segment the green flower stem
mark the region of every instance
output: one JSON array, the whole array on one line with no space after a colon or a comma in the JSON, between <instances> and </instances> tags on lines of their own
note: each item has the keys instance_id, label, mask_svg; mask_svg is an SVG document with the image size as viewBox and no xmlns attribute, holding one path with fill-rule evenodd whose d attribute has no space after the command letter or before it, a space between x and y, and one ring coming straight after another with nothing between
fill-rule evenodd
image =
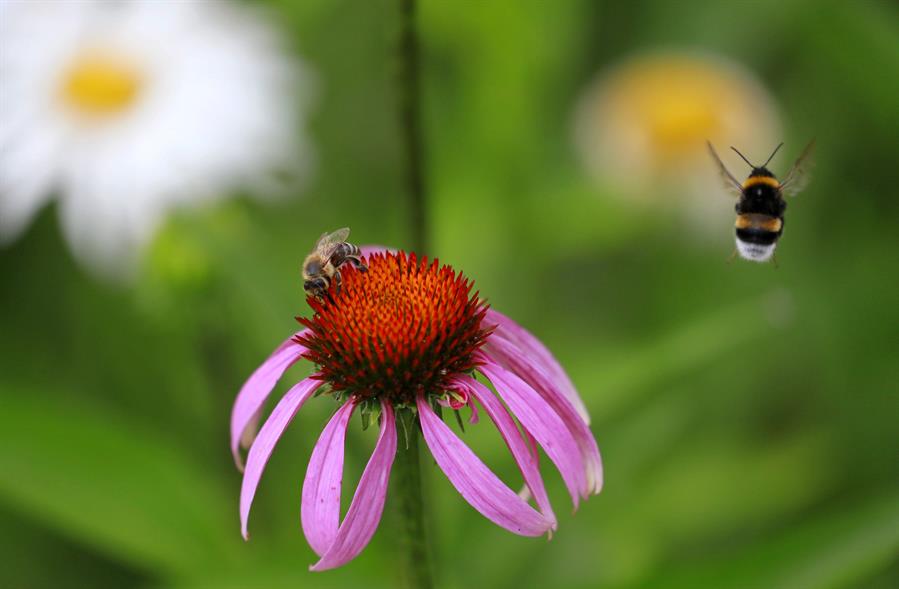
<instances>
[{"instance_id":1,"label":"green flower stem","mask_svg":"<svg viewBox=\"0 0 899 589\"><path fill-rule=\"evenodd\" d=\"M433 586L426 535L422 499L421 476L419 453L419 432L411 412L403 411L409 415L398 415L398 420L406 420L406 426L398 422L398 449L393 468L393 477L391 488L397 510L397 537L401 564L400 571L402 586L412 589L429 589Z\"/></svg>"},{"instance_id":2,"label":"green flower stem","mask_svg":"<svg viewBox=\"0 0 899 589\"><path fill-rule=\"evenodd\" d=\"M405 182L409 200L412 250L421 255L427 254L427 238L426 195L424 161L424 146L420 116L420 106L419 43L416 28L416 0L399 0L399 28L398 57L399 65L398 88L400 132L405 165ZM402 410L396 415L399 439L398 450L393 467L391 490L397 509L397 535L401 566L402 586L412 589L430 589L433 585L424 521L419 450L419 430L415 424L415 417L410 410Z\"/></svg>"},{"instance_id":3,"label":"green flower stem","mask_svg":"<svg viewBox=\"0 0 899 589\"><path fill-rule=\"evenodd\" d=\"M412 250L421 255L426 254L428 247L427 238L426 195L424 161L424 144L421 124L420 107L421 103L419 65L419 43L416 31L416 0L399 0L400 8L400 31L398 51L399 63L398 91L400 124L405 164L405 181L409 199L412 236Z\"/></svg>"}]
</instances>

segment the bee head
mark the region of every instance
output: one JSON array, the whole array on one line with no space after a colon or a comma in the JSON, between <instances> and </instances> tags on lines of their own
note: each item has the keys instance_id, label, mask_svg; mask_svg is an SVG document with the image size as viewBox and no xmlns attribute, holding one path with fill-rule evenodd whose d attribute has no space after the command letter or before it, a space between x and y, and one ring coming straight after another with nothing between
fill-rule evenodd
<instances>
[{"instance_id":1,"label":"bee head","mask_svg":"<svg viewBox=\"0 0 899 589\"><path fill-rule=\"evenodd\" d=\"M327 290L329 282L324 278L320 277L304 281L304 289L309 295L316 296L321 296Z\"/></svg>"},{"instance_id":2,"label":"bee head","mask_svg":"<svg viewBox=\"0 0 899 589\"><path fill-rule=\"evenodd\" d=\"M321 273L322 267L321 263L317 260L310 260L306 265L305 270L308 275L315 275Z\"/></svg>"}]
</instances>

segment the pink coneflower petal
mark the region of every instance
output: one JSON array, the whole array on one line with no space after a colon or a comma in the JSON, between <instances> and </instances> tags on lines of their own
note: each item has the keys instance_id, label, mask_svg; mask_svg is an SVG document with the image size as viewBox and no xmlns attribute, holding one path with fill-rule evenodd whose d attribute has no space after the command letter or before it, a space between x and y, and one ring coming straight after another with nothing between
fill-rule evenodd
<instances>
[{"instance_id":1,"label":"pink coneflower petal","mask_svg":"<svg viewBox=\"0 0 899 589\"><path fill-rule=\"evenodd\" d=\"M308 465L302 490L301 515L302 526L308 542L318 556L323 556L333 544L336 537L339 523L341 491L343 472L345 437L348 423L355 408L355 400L351 399L346 401L334 415L323 430L314 448Z\"/></svg>"},{"instance_id":2,"label":"pink coneflower petal","mask_svg":"<svg viewBox=\"0 0 899 589\"><path fill-rule=\"evenodd\" d=\"M468 403L471 413L470 412L469 423L475 425L479 423L479 415L477 405L472 401Z\"/></svg>"},{"instance_id":3,"label":"pink coneflower petal","mask_svg":"<svg viewBox=\"0 0 899 589\"><path fill-rule=\"evenodd\" d=\"M522 355L529 358L529 362L534 362L542 368L555 384L558 389L573 405L586 424L589 425L590 421L587 409L567 374L549 350L532 334L513 320L493 309L489 309L485 317L485 324L497 324L497 328L492 335L497 336L518 347Z\"/></svg>"},{"instance_id":4,"label":"pink coneflower petal","mask_svg":"<svg viewBox=\"0 0 899 589\"><path fill-rule=\"evenodd\" d=\"M373 253L396 252L397 250L393 248L389 248L385 246L372 244L368 244L360 246L361 253L363 257L367 257Z\"/></svg>"},{"instance_id":5,"label":"pink coneflower petal","mask_svg":"<svg viewBox=\"0 0 899 589\"><path fill-rule=\"evenodd\" d=\"M552 379L539 366L527 361L518 347L501 337L497 338L495 332L489 339L484 351L501 364L516 374L537 391L563 421L577 442L585 466L588 489L595 494L600 492L603 482L603 471L601 458L597 444L587 424L571 402L559 389L556 380Z\"/></svg>"},{"instance_id":6,"label":"pink coneflower petal","mask_svg":"<svg viewBox=\"0 0 899 589\"><path fill-rule=\"evenodd\" d=\"M556 519L551 507L538 466L536 452L532 453L527 442L522 436L517 425L502 404L487 387L470 376L462 375L455 379L450 385L464 389L483 406L487 414L496 426L513 456L525 481L526 486L534 497L538 507L543 515L552 522L552 530L556 529Z\"/></svg>"},{"instance_id":7,"label":"pink coneflower petal","mask_svg":"<svg viewBox=\"0 0 899 589\"><path fill-rule=\"evenodd\" d=\"M376 446L360 480L352 501L331 545L324 554L319 562L309 568L313 571L322 571L340 566L356 557L370 541L376 530L381 518L385 502L389 478L396 452L397 444L396 424L393 409L389 403L382 402L381 424L379 437Z\"/></svg>"},{"instance_id":8,"label":"pink coneflower petal","mask_svg":"<svg viewBox=\"0 0 899 589\"><path fill-rule=\"evenodd\" d=\"M419 417L424 438L435 460L457 490L483 516L511 532L525 536L540 536L553 528L553 522L531 507L497 477L436 415L424 395L418 395L416 399Z\"/></svg>"},{"instance_id":9,"label":"pink coneflower petal","mask_svg":"<svg viewBox=\"0 0 899 589\"><path fill-rule=\"evenodd\" d=\"M248 379L239 392L233 406L231 420L231 450L238 469L243 471L243 462L239 452L241 447L248 447L254 438L253 431L256 427L261 409L275 385L287 369L300 359L306 349L292 339L308 330L302 330L279 346L272 354Z\"/></svg>"},{"instance_id":10,"label":"pink coneflower petal","mask_svg":"<svg viewBox=\"0 0 899 589\"><path fill-rule=\"evenodd\" d=\"M539 463L539 458L538 443L531 433L528 431L526 429L524 433L530 450L535 459Z\"/></svg>"},{"instance_id":11,"label":"pink coneflower petal","mask_svg":"<svg viewBox=\"0 0 899 589\"><path fill-rule=\"evenodd\" d=\"M542 397L529 385L516 375L501 366L484 353L479 352L475 355L481 364L478 369L492 382L499 396L505 401L513 415L517 417L523 426L537 441L558 469L568 489L575 507L579 504L580 497L586 498L589 494L585 469L577 443L565 423Z\"/></svg>"},{"instance_id":12,"label":"pink coneflower petal","mask_svg":"<svg viewBox=\"0 0 899 589\"><path fill-rule=\"evenodd\" d=\"M263 471L275 445L304 402L322 385L320 381L307 378L290 389L279 402L272 412L260 431L248 454L247 465L243 478L240 499L240 507L241 529L243 537L248 540L247 522L250 510L257 487Z\"/></svg>"},{"instance_id":13,"label":"pink coneflower petal","mask_svg":"<svg viewBox=\"0 0 899 589\"><path fill-rule=\"evenodd\" d=\"M539 456L538 443L531 434L530 432L525 429L523 435L527 443L529 449L539 469ZM519 492L519 496L526 501L530 501L533 497L530 490L530 488L526 484Z\"/></svg>"}]
</instances>

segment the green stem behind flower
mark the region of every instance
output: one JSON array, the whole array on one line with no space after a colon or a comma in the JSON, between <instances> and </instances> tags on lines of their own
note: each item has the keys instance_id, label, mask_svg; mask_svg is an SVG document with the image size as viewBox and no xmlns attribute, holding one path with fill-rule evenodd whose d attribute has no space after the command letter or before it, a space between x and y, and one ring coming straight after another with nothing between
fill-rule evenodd
<instances>
[{"instance_id":1,"label":"green stem behind flower","mask_svg":"<svg viewBox=\"0 0 899 589\"><path fill-rule=\"evenodd\" d=\"M420 116L421 107L419 64L419 45L416 29L416 0L399 0L400 8L399 71L398 85L402 147L405 161L406 187L410 201L410 216L412 235L412 250L421 255L426 254L428 249L424 163L424 146Z\"/></svg>"},{"instance_id":2,"label":"green stem behind flower","mask_svg":"<svg viewBox=\"0 0 899 589\"><path fill-rule=\"evenodd\" d=\"M424 159L424 145L420 118L421 104L419 65L419 44L416 28L416 0L399 0L400 24L398 51L399 65L398 91L402 149L404 157L406 190L409 196L412 249L421 256L428 252ZM393 468L393 478L391 489L397 508L398 544L403 565L400 569L403 586L416 589L430 589L433 585L425 528L419 453L419 432L414 414L408 409L397 412L397 425L400 442Z\"/></svg>"},{"instance_id":3,"label":"green stem behind flower","mask_svg":"<svg viewBox=\"0 0 899 589\"><path fill-rule=\"evenodd\" d=\"M398 440L398 449L393 468L393 478L391 489L397 509L397 537L402 565L399 569L403 586L412 589L428 589L432 587L432 582L423 510L419 448L419 431L415 424L415 417L407 410L402 410L397 416Z\"/></svg>"}]
</instances>

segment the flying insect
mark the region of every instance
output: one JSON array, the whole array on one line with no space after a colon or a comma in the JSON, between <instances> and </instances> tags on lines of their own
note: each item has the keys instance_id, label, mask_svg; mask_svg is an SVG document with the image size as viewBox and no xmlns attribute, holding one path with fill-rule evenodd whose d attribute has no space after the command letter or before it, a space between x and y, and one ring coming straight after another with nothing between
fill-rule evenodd
<instances>
[{"instance_id":1,"label":"flying insect","mask_svg":"<svg viewBox=\"0 0 899 589\"><path fill-rule=\"evenodd\" d=\"M784 143L779 144L762 166L753 165L737 148L731 147L751 168L751 173L742 184L727 170L711 143L707 142L709 151L729 192L739 199L735 207L737 215L735 223L736 252L744 259L757 262L766 262L772 259L778 242L783 233L784 225L784 215L787 204L783 196L794 196L804 189L808 181L814 142L812 140L806 147L782 181L778 181L774 174L766 167Z\"/></svg>"}]
</instances>

